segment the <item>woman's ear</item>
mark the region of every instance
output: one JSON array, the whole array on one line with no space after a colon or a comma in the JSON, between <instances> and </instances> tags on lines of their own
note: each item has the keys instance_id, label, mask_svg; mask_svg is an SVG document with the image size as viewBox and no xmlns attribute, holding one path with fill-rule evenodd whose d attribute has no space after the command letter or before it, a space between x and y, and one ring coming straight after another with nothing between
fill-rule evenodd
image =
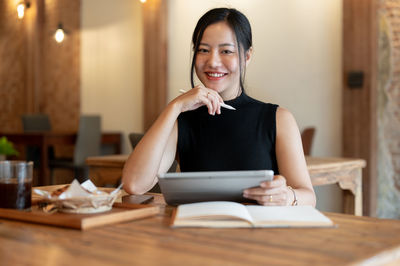
<instances>
[{"instance_id":1,"label":"woman's ear","mask_svg":"<svg viewBox=\"0 0 400 266\"><path fill-rule=\"evenodd\" d=\"M251 46L246 52L245 57L246 67L247 67L251 60L253 52L253 48Z\"/></svg>"}]
</instances>

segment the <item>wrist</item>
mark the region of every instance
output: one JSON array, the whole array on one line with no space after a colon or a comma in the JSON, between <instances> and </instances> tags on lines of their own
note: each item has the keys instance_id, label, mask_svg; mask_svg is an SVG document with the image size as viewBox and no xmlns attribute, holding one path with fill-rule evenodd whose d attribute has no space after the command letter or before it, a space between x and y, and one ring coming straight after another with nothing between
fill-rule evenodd
<instances>
[{"instance_id":1,"label":"wrist","mask_svg":"<svg viewBox=\"0 0 400 266\"><path fill-rule=\"evenodd\" d=\"M182 107L183 108L181 103L176 99L175 99L169 103L167 107L168 108L174 113L178 116L182 111Z\"/></svg>"}]
</instances>

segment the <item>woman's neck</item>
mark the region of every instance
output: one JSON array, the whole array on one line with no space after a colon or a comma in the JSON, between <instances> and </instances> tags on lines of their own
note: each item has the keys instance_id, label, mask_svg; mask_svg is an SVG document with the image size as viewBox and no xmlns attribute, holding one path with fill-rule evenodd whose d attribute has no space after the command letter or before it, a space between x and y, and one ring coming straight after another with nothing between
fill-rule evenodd
<instances>
[{"instance_id":1,"label":"woman's neck","mask_svg":"<svg viewBox=\"0 0 400 266\"><path fill-rule=\"evenodd\" d=\"M242 90L239 86L236 90L229 90L221 92L220 95L224 101L227 101L232 100L236 98L241 94Z\"/></svg>"}]
</instances>

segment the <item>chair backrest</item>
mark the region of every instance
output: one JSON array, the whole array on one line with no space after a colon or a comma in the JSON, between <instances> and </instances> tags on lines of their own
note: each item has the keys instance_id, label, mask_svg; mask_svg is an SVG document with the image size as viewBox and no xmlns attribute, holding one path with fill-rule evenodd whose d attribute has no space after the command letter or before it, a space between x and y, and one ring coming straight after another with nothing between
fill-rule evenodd
<instances>
[{"instance_id":1,"label":"chair backrest","mask_svg":"<svg viewBox=\"0 0 400 266\"><path fill-rule=\"evenodd\" d=\"M133 149L134 149L144 135L143 133L131 133L128 135L132 148Z\"/></svg>"},{"instance_id":2,"label":"chair backrest","mask_svg":"<svg viewBox=\"0 0 400 266\"><path fill-rule=\"evenodd\" d=\"M96 115L82 115L80 118L76 144L75 143L74 158L74 165L81 166L85 165L85 161L87 157L92 156L96 156L100 155L101 137L101 117Z\"/></svg>"},{"instance_id":3,"label":"chair backrest","mask_svg":"<svg viewBox=\"0 0 400 266\"><path fill-rule=\"evenodd\" d=\"M23 128L24 132L30 132L45 131L49 131L51 130L51 126L50 121L48 115L44 114L25 114L23 115L22 116L22 120Z\"/></svg>"},{"instance_id":4,"label":"chair backrest","mask_svg":"<svg viewBox=\"0 0 400 266\"><path fill-rule=\"evenodd\" d=\"M304 153L306 155L311 155L311 151L313 142L313 140L315 133L316 130L315 127L307 127L302 131L301 136Z\"/></svg>"}]
</instances>

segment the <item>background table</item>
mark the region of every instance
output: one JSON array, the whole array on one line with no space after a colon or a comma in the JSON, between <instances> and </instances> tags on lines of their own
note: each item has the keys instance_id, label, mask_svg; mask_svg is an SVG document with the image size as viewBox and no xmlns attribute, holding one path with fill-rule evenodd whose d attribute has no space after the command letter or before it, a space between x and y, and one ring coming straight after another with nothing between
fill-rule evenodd
<instances>
[{"instance_id":1,"label":"background table","mask_svg":"<svg viewBox=\"0 0 400 266\"><path fill-rule=\"evenodd\" d=\"M48 146L71 146L75 145L77 136L77 132L54 132L50 131L48 132L40 132L18 133L4 133L0 132L0 137L5 136L8 140L12 142L16 145L25 145L36 146L40 148L41 156L40 161L40 165L38 179L36 184L41 185L50 185L50 179L48 167ZM101 143L105 145L111 145L115 148L115 153L121 153L121 132L102 132Z\"/></svg>"},{"instance_id":2,"label":"background table","mask_svg":"<svg viewBox=\"0 0 400 266\"><path fill-rule=\"evenodd\" d=\"M365 160L359 159L340 158L310 157L306 156L306 160L311 179L313 185L317 186L337 183L344 192L344 204L343 209L345 213L353 214L362 216L362 169L366 164ZM90 177L94 183L99 186L110 185L115 186L119 181L122 175L122 169L129 155L110 155L106 156L89 157L86 161L90 168Z\"/></svg>"},{"instance_id":3,"label":"background table","mask_svg":"<svg viewBox=\"0 0 400 266\"><path fill-rule=\"evenodd\" d=\"M337 183L343 191L343 209L345 213L362 216L362 170L366 165L366 161L362 159L346 158L338 158L314 157L306 156L307 167L310 174L311 179L314 186L333 184Z\"/></svg>"},{"instance_id":4,"label":"background table","mask_svg":"<svg viewBox=\"0 0 400 266\"><path fill-rule=\"evenodd\" d=\"M386 263L400 263L400 220L383 220L367 217L359 217L351 215L326 213L337 224L338 228L255 229L213 229L185 228L173 229L169 227L172 207L166 206L161 195L155 195L156 199L154 204L162 206L160 214L155 217L82 231L32 224L0 219L0 265L112 265L351 265L380 265Z\"/></svg>"}]
</instances>

